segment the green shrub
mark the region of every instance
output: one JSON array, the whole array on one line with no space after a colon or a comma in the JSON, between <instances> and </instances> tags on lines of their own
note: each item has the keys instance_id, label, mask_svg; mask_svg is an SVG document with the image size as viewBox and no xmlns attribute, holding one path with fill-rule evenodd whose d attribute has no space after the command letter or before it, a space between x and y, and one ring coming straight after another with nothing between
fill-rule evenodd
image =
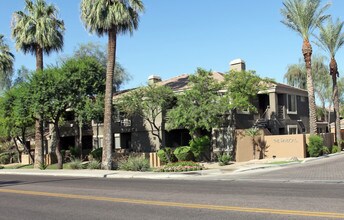
<instances>
[{"instance_id":1,"label":"green shrub","mask_svg":"<svg viewBox=\"0 0 344 220\"><path fill-rule=\"evenodd\" d=\"M87 166L88 169L100 169L101 165L101 163L100 162L96 160L93 160L89 162Z\"/></svg>"},{"instance_id":2,"label":"green shrub","mask_svg":"<svg viewBox=\"0 0 344 220\"><path fill-rule=\"evenodd\" d=\"M79 169L83 169L83 165L81 160L79 159L72 159L69 165L70 169L76 170Z\"/></svg>"},{"instance_id":3,"label":"green shrub","mask_svg":"<svg viewBox=\"0 0 344 220\"><path fill-rule=\"evenodd\" d=\"M149 165L149 161L141 156L129 156L128 159L120 161L119 164L119 169L129 171L148 171L150 167Z\"/></svg>"},{"instance_id":4,"label":"green shrub","mask_svg":"<svg viewBox=\"0 0 344 220\"><path fill-rule=\"evenodd\" d=\"M41 163L39 165L39 169L42 170L46 170L48 166L47 164Z\"/></svg>"},{"instance_id":5,"label":"green shrub","mask_svg":"<svg viewBox=\"0 0 344 220\"><path fill-rule=\"evenodd\" d=\"M232 159L233 158L229 155L225 153L223 154L218 156L218 161L220 166L224 166L229 164L229 163Z\"/></svg>"},{"instance_id":6,"label":"green shrub","mask_svg":"<svg viewBox=\"0 0 344 220\"><path fill-rule=\"evenodd\" d=\"M5 169L3 168L5 167L0 165L0 169Z\"/></svg>"},{"instance_id":7,"label":"green shrub","mask_svg":"<svg viewBox=\"0 0 344 220\"><path fill-rule=\"evenodd\" d=\"M81 154L80 149L81 148L75 147L70 146L69 148L69 152L70 152L72 158L79 158Z\"/></svg>"},{"instance_id":8,"label":"green shrub","mask_svg":"<svg viewBox=\"0 0 344 220\"><path fill-rule=\"evenodd\" d=\"M158 150L157 153L158 156L161 162L166 163L172 162L176 162L177 160L176 156L174 154L172 149L167 147L166 148ZM170 161L168 159L169 157Z\"/></svg>"},{"instance_id":9,"label":"green shrub","mask_svg":"<svg viewBox=\"0 0 344 220\"><path fill-rule=\"evenodd\" d=\"M102 157L102 148L98 148L90 152L89 157L91 157L91 160L94 160L101 161Z\"/></svg>"},{"instance_id":10,"label":"green shrub","mask_svg":"<svg viewBox=\"0 0 344 220\"><path fill-rule=\"evenodd\" d=\"M206 152L207 149L209 149L210 143L210 138L208 136L204 136L202 137L201 137L193 139L189 142L191 149L192 153L193 153L196 160L200 161L201 159L202 154Z\"/></svg>"},{"instance_id":11,"label":"green shrub","mask_svg":"<svg viewBox=\"0 0 344 220\"><path fill-rule=\"evenodd\" d=\"M309 135L309 140L308 149L307 147L308 152L311 157L316 157L320 156L323 150L323 138L317 135L311 135L310 137Z\"/></svg>"},{"instance_id":12,"label":"green shrub","mask_svg":"<svg viewBox=\"0 0 344 220\"><path fill-rule=\"evenodd\" d=\"M322 150L322 154L329 154L330 153L330 149L328 148L329 147L323 146Z\"/></svg>"},{"instance_id":13,"label":"green shrub","mask_svg":"<svg viewBox=\"0 0 344 220\"><path fill-rule=\"evenodd\" d=\"M191 147L187 146L183 146L176 148L174 151L174 155L177 157L178 161L190 161L194 159L194 156L191 150Z\"/></svg>"},{"instance_id":14,"label":"green shrub","mask_svg":"<svg viewBox=\"0 0 344 220\"><path fill-rule=\"evenodd\" d=\"M341 152L341 148L339 146L335 145L333 146L332 147L332 153L336 153Z\"/></svg>"},{"instance_id":15,"label":"green shrub","mask_svg":"<svg viewBox=\"0 0 344 220\"><path fill-rule=\"evenodd\" d=\"M9 152L5 152L5 153L0 154L0 164L9 164L10 162L11 156Z\"/></svg>"}]
</instances>

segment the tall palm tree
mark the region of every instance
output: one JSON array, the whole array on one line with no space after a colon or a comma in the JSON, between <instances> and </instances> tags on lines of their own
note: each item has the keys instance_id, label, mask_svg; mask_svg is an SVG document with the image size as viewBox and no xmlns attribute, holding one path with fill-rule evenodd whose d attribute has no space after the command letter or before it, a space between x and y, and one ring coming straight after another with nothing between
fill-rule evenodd
<instances>
[{"instance_id":1,"label":"tall palm tree","mask_svg":"<svg viewBox=\"0 0 344 220\"><path fill-rule=\"evenodd\" d=\"M43 55L44 53L48 55L52 52L62 50L63 44L64 22L58 18L58 13L57 9L54 5L45 3L45 0L25 0L25 11L18 11L14 12L12 22L12 36L15 41L17 50L22 50L25 54L30 53L36 56L36 70L38 71L43 70ZM43 118L41 116L37 118L35 126L35 168L38 168L44 162L43 143Z\"/></svg>"},{"instance_id":2,"label":"tall palm tree","mask_svg":"<svg viewBox=\"0 0 344 220\"><path fill-rule=\"evenodd\" d=\"M317 44L325 51L330 55L331 60L329 65L330 71L330 75L332 76L333 88L333 99L335 115L336 118L335 123L336 136L337 144L341 144L340 143L342 139L341 136L340 119L339 98L337 81L337 77L339 77L339 73L335 56L337 52L344 44L344 34L342 30L344 23L337 19L335 23L330 18L326 26L321 25L319 28L320 32L318 37L316 37L318 40Z\"/></svg>"},{"instance_id":3,"label":"tall palm tree","mask_svg":"<svg viewBox=\"0 0 344 220\"><path fill-rule=\"evenodd\" d=\"M0 78L4 81L0 83L2 84L0 85L4 86L6 85L6 81L10 78L13 72L13 68L14 56L10 51L9 46L5 43L4 38L4 36L0 34Z\"/></svg>"},{"instance_id":4,"label":"tall palm tree","mask_svg":"<svg viewBox=\"0 0 344 220\"><path fill-rule=\"evenodd\" d=\"M327 116L326 103L331 104L330 97L331 90L330 81L330 76L327 74L329 69L325 63L326 57L319 55L313 55L312 58L312 76L314 84L314 91L317 96L318 100L320 100L324 114L325 119L327 120ZM284 78L287 82L287 84L295 87L303 89L307 89L307 73L305 63L300 59L299 64L294 64L288 65L287 71L284 76Z\"/></svg>"},{"instance_id":5,"label":"tall palm tree","mask_svg":"<svg viewBox=\"0 0 344 220\"><path fill-rule=\"evenodd\" d=\"M104 142L102 160L102 169L112 169L113 138L112 125L112 116L113 108L112 103L114 70L116 54L117 35L129 32L132 34L134 30L138 28L139 18L139 13L144 11L144 6L141 0L81 0L81 17L86 27L90 32L99 34L99 36L108 35L108 54L107 61L106 84L105 95L104 102L105 100L104 121Z\"/></svg>"},{"instance_id":6,"label":"tall palm tree","mask_svg":"<svg viewBox=\"0 0 344 220\"><path fill-rule=\"evenodd\" d=\"M317 133L316 114L316 109L314 91L311 60L312 54L312 47L310 43L309 38L312 33L318 24L322 23L329 16L324 14L325 10L331 5L329 3L320 8L320 0L286 0L283 2L284 8L281 9L281 13L283 17L282 23L296 32L301 35L303 40L302 51L306 66L307 78L307 86L309 101L309 105L310 133L313 134Z\"/></svg>"}]
</instances>

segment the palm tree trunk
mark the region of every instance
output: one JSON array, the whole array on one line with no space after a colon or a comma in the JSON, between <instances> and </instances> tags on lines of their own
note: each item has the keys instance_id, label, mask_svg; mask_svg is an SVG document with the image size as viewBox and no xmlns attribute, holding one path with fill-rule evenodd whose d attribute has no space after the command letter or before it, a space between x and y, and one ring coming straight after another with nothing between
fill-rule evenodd
<instances>
[{"instance_id":1,"label":"palm tree trunk","mask_svg":"<svg viewBox=\"0 0 344 220\"><path fill-rule=\"evenodd\" d=\"M43 143L42 144L43 140L42 138L43 134L42 120L44 120L40 117L37 117L36 121L35 122L35 157L34 168L39 168L41 164L44 164L44 160ZM43 51L41 47L37 45L36 52L36 71L43 70Z\"/></svg>"},{"instance_id":2,"label":"palm tree trunk","mask_svg":"<svg viewBox=\"0 0 344 220\"><path fill-rule=\"evenodd\" d=\"M310 134L315 134L317 133L316 112L315 98L314 91L314 87L312 75L312 68L311 63L312 49L311 45L308 40L304 40L303 42L302 51L304 58L306 66L307 78L307 86L309 102L309 124Z\"/></svg>"},{"instance_id":3,"label":"palm tree trunk","mask_svg":"<svg viewBox=\"0 0 344 220\"><path fill-rule=\"evenodd\" d=\"M104 118L104 142L102 158L102 169L111 170L112 168L113 142L112 121L113 104L112 102L113 96L113 79L115 63L116 55L116 49L117 31L115 26L108 32L108 58L107 62L106 83L105 95Z\"/></svg>"},{"instance_id":4,"label":"palm tree trunk","mask_svg":"<svg viewBox=\"0 0 344 220\"><path fill-rule=\"evenodd\" d=\"M339 147L341 144L341 139L342 141L341 134L340 118L339 99L338 88L337 81L338 69L336 60L332 56L330 64L330 74L332 75L333 87L333 98L335 117L335 131L336 141Z\"/></svg>"}]
</instances>

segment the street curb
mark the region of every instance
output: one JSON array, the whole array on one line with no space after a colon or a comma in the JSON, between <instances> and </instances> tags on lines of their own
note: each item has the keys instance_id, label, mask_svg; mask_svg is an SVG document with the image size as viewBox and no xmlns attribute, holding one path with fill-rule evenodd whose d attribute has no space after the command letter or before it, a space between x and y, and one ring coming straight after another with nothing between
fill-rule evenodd
<instances>
[{"instance_id":1,"label":"street curb","mask_svg":"<svg viewBox=\"0 0 344 220\"><path fill-rule=\"evenodd\" d=\"M328 158L341 155L344 154L344 151L341 151L341 152L330 154L317 157L312 157L304 159L301 163L305 163L317 160Z\"/></svg>"}]
</instances>

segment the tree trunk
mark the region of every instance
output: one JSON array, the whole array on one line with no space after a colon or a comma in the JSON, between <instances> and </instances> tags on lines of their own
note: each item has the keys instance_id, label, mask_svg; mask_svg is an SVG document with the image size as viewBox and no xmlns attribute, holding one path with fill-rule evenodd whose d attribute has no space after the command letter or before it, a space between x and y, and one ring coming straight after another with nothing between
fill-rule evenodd
<instances>
[{"instance_id":1,"label":"tree trunk","mask_svg":"<svg viewBox=\"0 0 344 220\"><path fill-rule=\"evenodd\" d=\"M307 84L309 107L309 122L310 134L316 134L317 132L317 125L316 120L317 122L316 110L313 79L312 76L312 68L311 63L312 49L311 45L308 40L304 40L303 42L302 51L304 58L306 66L307 78Z\"/></svg>"},{"instance_id":2,"label":"tree trunk","mask_svg":"<svg viewBox=\"0 0 344 220\"><path fill-rule=\"evenodd\" d=\"M113 107L113 80L115 63L116 55L116 44L117 32L116 27L109 30L108 37L108 58L107 62L106 83L105 95L104 118L104 142L102 158L102 169L111 170L112 168L113 143L112 121Z\"/></svg>"},{"instance_id":3,"label":"tree trunk","mask_svg":"<svg viewBox=\"0 0 344 220\"><path fill-rule=\"evenodd\" d=\"M60 130L59 127L58 122L55 122L54 124L54 128L56 135L56 147L55 151L58 163L57 161L57 169L63 169L63 160L61 152Z\"/></svg>"},{"instance_id":4,"label":"tree trunk","mask_svg":"<svg viewBox=\"0 0 344 220\"><path fill-rule=\"evenodd\" d=\"M44 157L42 139L43 134L41 133L43 132L42 125L41 121L44 120L40 117L37 118L35 122L35 157L34 168L38 169L42 163L43 165L44 163ZM36 71L43 70L43 51L41 47L37 45L36 48Z\"/></svg>"},{"instance_id":5,"label":"tree trunk","mask_svg":"<svg viewBox=\"0 0 344 220\"><path fill-rule=\"evenodd\" d=\"M42 141L41 142L42 132L42 124L40 119L36 119L35 124L35 153L34 168L39 169L42 163L43 166L44 162L44 156L42 152L43 148Z\"/></svg>"},{"instance_id":6,"label":"tree trunk","mask_svg":"<svg viewBox=\"0 0 344 220\"><path fill-rule=\"evenodd\" d=\"M27 152L29 156L30 157L32 162L34 162L34 158L31 154L30 149L27 148L26 143L26 137L25 132L26 134L26 129L24 129L26 128L22 129L22 141L23 147L26 153Z\"/></svg>"},{"instance_id":7,"label":"tree trunk","mask_svg":"<svg viewBox=\"0 0 344 220\"><path fill-rule=\"evenodd\" d=\"M234 109L235 110L231 110L229 117L228 115L229 124L227 129L228 139L228 144L227 148L228 154L229 155L231 156L233 161L235 161L236 157L236 110Z\"/></svg>"},{"instance_id":8,"label":"tree trunk","mask_svg":"<svg viewBox=\"0 0 344 220\"><path fill-rule=\"evenodd\" d=\"M22 163L21 159L22 151L20 151L15 137L12 138L16 149L18 153L18 162L21 163Z\"/></svg>"},{"instance_id":9,"label":"tree trunk","mask_svg":"<svg viewBox=\"0 0 344 220\"><path fill-rule=\"evenodd\" d=\"M339 98L337 80L337 76L339 75L338 70L337 63L334 57L331 58L330 67L330 73L332 77L333 85L333 101L334 105L335 121L335 131L336 141L339 147L340 145L341 147L341 139L342 141L341 134L340 115L339 102Z\"/></svg>"},{"instance_id":10,"label":"tree trunk","mask_svg":"<svg viewBox=\"0 0 344 220\"><path fill-rule=\"evenodd\" d=\"M81 122L79 122L78 131L78 140L79 138L78 145L78 149L80 153L80 158L82 159L83 156L82 151L83 150L82 147L82 142L83 132L82 127L83 129L83 123Z\"/></svg>"}]
</instances>

